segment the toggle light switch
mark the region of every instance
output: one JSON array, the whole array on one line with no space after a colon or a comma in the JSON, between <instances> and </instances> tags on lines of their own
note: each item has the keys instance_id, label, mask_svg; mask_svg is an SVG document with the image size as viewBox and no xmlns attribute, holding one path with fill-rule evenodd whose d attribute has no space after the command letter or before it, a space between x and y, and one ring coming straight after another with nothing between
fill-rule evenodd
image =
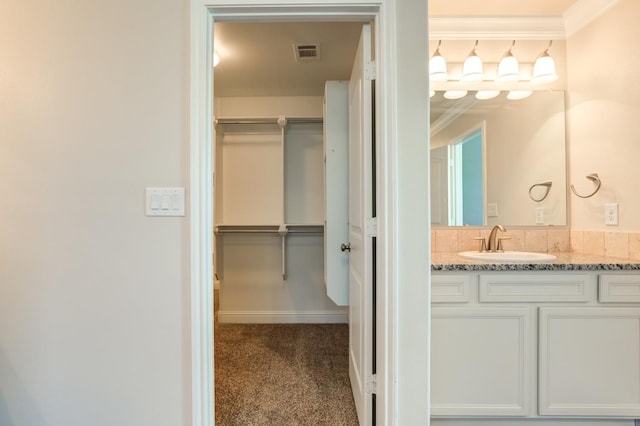
<instances>
[{"instance_id":1,"label":"toggle light switch","mask_svg":"<svg viewBox=\"0 0 640 426\"><path fill-rule=\"evenodd\" d=\"M148 187L146 190L146 216L185 216L185 189L180 187L159 188L157 187Z\"/></svg>"}]
</instances>

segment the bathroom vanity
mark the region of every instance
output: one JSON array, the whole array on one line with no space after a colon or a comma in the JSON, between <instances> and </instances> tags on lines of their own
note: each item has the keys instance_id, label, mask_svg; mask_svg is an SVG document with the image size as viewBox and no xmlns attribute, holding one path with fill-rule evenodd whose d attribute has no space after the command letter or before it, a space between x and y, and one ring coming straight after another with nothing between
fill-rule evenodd
<instances>
[{"instance_id":1,"label":"bathroom vanity","mask_svg":"<svg viewBox=\"0 0 640 426\"><path fill-rule=\"evenodd\" d=\"M588 424L593 426L616 425L633 425L640 416L640 262L560 253L554 263L528 264L494 264L466 260L455 254L434 253L432 261L431 413L433 425L559 425Z\"/></svg>"}]
</instances>

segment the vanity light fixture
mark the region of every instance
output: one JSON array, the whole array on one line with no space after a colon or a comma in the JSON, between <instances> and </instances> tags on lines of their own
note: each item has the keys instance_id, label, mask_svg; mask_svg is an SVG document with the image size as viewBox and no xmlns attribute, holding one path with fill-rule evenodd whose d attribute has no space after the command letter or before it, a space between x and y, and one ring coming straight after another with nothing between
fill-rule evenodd
<instances>
[{"instance_id":1,"label":"vanity light fixture","mask_svg":"<svg viewBox=\"0 0 640 426\"><path fill-rule=\"evenodd\" d=\"M439 39L437 47L434 53L429 62L429 75L431 81L446 81L448 78L447 66L445 58L440 54L440 48L442 41Z\"/></svg>"},{"instance_id":2,"label":"vanity light fixture","mask_svg":"<svg viewBox=\"0 0 640 426\"><path fill-rule=\"evenodd\" d=\"M518 100L523 99L528 97L532 94L532 90L512 90L510 91L509 91L506 97L510 100Z\"/></svg>"},{"instance_id":3,"label":"vanity light fixture","mask_svg":"<svg viewBox=\"0 0 640 426\"><path fill-rule=\"evenodd\" d=\"M555 62L549 53L552 43L551 39L546 49L539 55L534 64L532 78L532 82L537 83L547 83L552 82L558 79L556 71Z\"/></svg>"},{"instance_id":4,"label":"vanity light fixture","mask_svg":"<svg viewBox=\"0 0 640 426\"><path fill-rule=\"evenodd\" d=\"M435 90L431 89L429 95L430 98L432 98L435 94L436 93Z\"/></svg>"},{"instance_id":5,"label":"vanity light fixture","mask_svg":"<svg viewBox=\"0 0 640 426\"><path fill-rule=\"evenodd\" d=\"M476 92L475 98L479 100L486 100L491 99L496 97L500 94L500 90L481 90Z\"/></svg>"},{"instance_id":6,"label":"vanity light fixture","mask_svg":"<svg viewBox=\"0 0 640 426\"><path fill-rule=\"evenodd\" d=\"M220 60L219 55L214 50L213 57L213 67L217 66Z\"/></svg>"},{"instance_id":7,"label":"vanity light fixture","mask_svg":"<svg viewBox=\"0 0 640 426\"><path fill-rule=\"evenodd\" d=\"M447 90L443 95L444 98L451 100L459 99L465 97L469 91L465 90Z\"/></svg>"},{"instance_id":8,"label":"vanity light fixture","mask_svg":"<svg viewBox=\"0 0 640 426\"><path fill-rule=\"evenodd\" d=\"M518 81L520 77L519 70L519 63L517 58L513 54L513 49L515 45L516 41L514 39L508 51L504 54L499 63L497 72L496 81L504 82L506 81L510 82L514 81Z\"/></svg>"},{"instance_id":9,"label":"vanity light fixture","mask_svg":"<svg viewBox=\"0 0 640 426\"><path fill-rule=\"evenodd\" d=\"M461 79L459 80L466 82L476 82L480 81L484 78L483 65L482 59L478 55L476 50L478 45L478 40L476 40L473 48L468 56L465 60L463 64Z\"/></svg>"}]
</instances>

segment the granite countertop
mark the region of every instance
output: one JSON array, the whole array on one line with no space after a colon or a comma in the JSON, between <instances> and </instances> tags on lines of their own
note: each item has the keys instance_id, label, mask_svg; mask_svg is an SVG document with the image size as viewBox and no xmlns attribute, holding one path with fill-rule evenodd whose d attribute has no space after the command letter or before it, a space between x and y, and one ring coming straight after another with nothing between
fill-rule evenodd
<instances>
[{"instance_id":1,"label":"granite countertop","mask_svg":"<svg viewBox=\"0 0 640 426\"><path fill-rule=\"evenodd\" d=\"M556 261L545 263L494 263L465 259L455 253L431 253L431 271L575 271L622 270L640 270L640 259L617 258L593 255L570 253L550 253L556 256Z\"/></svg>"}]
</instances>

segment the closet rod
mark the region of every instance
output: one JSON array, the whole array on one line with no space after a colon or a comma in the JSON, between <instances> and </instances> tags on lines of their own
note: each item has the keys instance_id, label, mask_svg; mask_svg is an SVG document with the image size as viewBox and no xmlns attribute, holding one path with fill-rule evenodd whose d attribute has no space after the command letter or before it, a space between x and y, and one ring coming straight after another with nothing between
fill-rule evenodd
<instances>
[{"instance_id":1,"label":"closet rod","mask_svg":"<svg viewBox=\"0 0 640 426\"><path fill-rule=\"evenodd\" d=\"M302 230L290 229L289 228L288 233L314 234L316 233L320 234L324 233L324 230L320 228L321 229L306 229Z\"/></svg>"},{"instance_id":2,"label":"closet rod","mask_svg":"<svg viewBox=\"0 0 640 426\"><path fill-rule=\"evenodd\" d=\"M216 124L278 124L279 117L253 118L233 118L222 117L214 119ZM306 124L323 123L323 118L319 117L286 117L287 123L295 123Z\"/></svg>"}]
</instances>

